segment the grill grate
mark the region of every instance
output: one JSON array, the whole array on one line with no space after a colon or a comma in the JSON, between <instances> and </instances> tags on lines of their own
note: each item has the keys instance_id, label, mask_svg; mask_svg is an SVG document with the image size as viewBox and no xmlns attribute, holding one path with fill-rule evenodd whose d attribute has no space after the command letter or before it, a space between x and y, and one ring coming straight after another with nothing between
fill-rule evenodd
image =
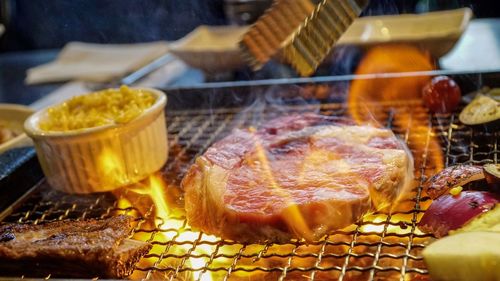
<instances>
[{"instance_id":1,"label":"grill grate","mask_svg":"<svg viewBox=\"0 0 500 281\"><path fill-rule=\"evenodd\" d=\"M207 110L169 111L168 120L170 155L162 175L167 184L167 203L170 208L168 218L157 213L150 197L130 189L109 193L83 196L67 195L51 190L45 181L40 182L25 200L6 218L5 222L38 223L55 220L105 217L120 213L136 216L133 237L148 241L154 246L151 252L139 262L131 278L136 279L237 280L328 280L336 278L340 280L394 280L429 279L420 251L432 237L418 231L416 224L430 200L422 194L419 184L393 215L375 214L367 216L360 222L345 229L333 232L323 240L308 244L294 240L284 244L244 245L221 239L191 230L185 219L182 207L182 193L178 187L183 175L196 156L204 152L210 144L224 136L234 128L255 125L285 113L318 111L322 114L346 118L345 104L331 104L291 106L254 106L245 109L233 108ZM385 115L383 126L391 128L401 139L409 140L411 134L425 134L428 141L434 136L442 143L445 164L466 163L481 164L498 161L499 150L498 146L499 132L478 132L460 124L456 115L441 115L429 117L419 101L382 103L373 108L374 113ZM413 133L411 124L404 128L393 127L392 122L402 111L411 113L412 122L422 122L429 129ZM429 154L434 153L427 144L419 166L415 167L416 179L420 184L434 169L433 164L427 161Z\"/></svg>"}]
</instances>

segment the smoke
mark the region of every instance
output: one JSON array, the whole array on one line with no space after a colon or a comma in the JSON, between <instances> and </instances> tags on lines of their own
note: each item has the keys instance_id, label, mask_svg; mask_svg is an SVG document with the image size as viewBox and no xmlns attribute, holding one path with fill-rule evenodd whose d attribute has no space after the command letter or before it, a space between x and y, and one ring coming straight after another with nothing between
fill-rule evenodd
<instances>
[{"instance_id":1,"label":"smoke","mask_svg":"<svg viewBox=\"0 0 500 281\"><path fill-rule=\"evenodd\" d=\"M250 102L237 113L233 122L233 127L246 127L250 126L257 127L274 118L291 114L304 113L320 113L320 100L315 96L319 93L317 85L271 85L250 90L252 98ZM236 100L241 98L234 96Z\"/></svg>"}]
</instances>

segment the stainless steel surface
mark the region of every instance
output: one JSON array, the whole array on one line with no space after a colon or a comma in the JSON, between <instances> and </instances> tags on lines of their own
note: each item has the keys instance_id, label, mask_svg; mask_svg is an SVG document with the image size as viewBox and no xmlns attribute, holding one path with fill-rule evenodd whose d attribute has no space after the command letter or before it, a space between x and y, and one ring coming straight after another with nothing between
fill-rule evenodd
<instances>
[{"instance_id":1,"label":"stainless steel surface","mask_svg":"<svg viewBox=\"0 0 500 281\"><path fill-rule=\"evenodd\" d=\"M90 91L97 91L109 88L115 88L124 85L132 86L139 81L160 68L165 65L172 62L176 59L172 54L168 53L158 58L139 69L129 74L122 78L115 79L109 82L101 83L89 82L85 82L85 87Z\"/></svg>"},{"instance_id":2,"label":"stainless steel surface","mask_svg":"<svg viewBox=\"0 0 500 281\"><path fill-rule=\"evenodd\" d=\"M51 190L43 180L26 199L18 205L5 221L25 223L41 223L45 221L102 217L123 213L136 217L135 238L151 242L155 247L137 266L132 279L204 280L209 276L216 280L230 280L242 278L260 280L322 280L326 279L353 280L408 280L429 278L420 252L432 236L418 232L416 226L418 218L423 212L422 206L429 202L429 197L423 197L420 183L411 193L412 197L404 202L404 207L391 215L379 214L376 218L368 217L348 228L333 232L322 240L307 244L303 241L294 240L284 244L241 244L211 236L192 230L187 223L182 208L182 192L179 188L179 184L188 166L215 141L230 132L233 128L255 125L285 113L317 112L346 119L346 104L332 103L319 105L284 106L268 108L229 108L206 110L168 111L170 157L162 175L169 187L165 191L171 196L168 204L171 208L169 216L160 218L149 198L129 190L122 193L75 196L58 193ZM404 141L412 134L423 134L424 138L429 139L434 129L437 137L441 140L446 164L465 163L482 164L497 161L500 154L497 142L500 137L500 132L477 132L459 123L457 114L428 116L420 101L406 100L380 104L374 110L386 116L383 126L390 128ZM413 121L427 124L428 130L412 131L412 127L398 128L392 126L392 120L397 117L397 112L409 112ZM417 182L421 183L425 180L421 175L433 167L425 161L415 169ZM130 200L129 204L123 206L123 199ZM424 159L432 152L426 149Z\"/></svg>"},{"instance_id":3,"label":"stainless steel surface","mask_svg":"<svg viewBox=\"0 0 500 281\"><path fill-rule=\"evenodd\" d=\"M122 79L120 80L120 84L129 85L131 85L137 82L149 74L158 69L164 65L171 62L175 60L175 58L172 54L168 53L156 59L150 63L134 72L128 75Z\"/></svg>"}]
</instances>

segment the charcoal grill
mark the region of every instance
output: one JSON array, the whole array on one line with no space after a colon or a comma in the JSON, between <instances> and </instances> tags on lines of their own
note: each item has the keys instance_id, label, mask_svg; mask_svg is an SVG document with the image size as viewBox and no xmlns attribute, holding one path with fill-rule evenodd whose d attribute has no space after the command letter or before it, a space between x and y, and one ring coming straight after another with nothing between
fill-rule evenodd
<instances>
[{"instance_id":1,"label":"charcoal grill","mask_svg":"<svg viewBox=\"0 0 500 281\"><path fill-rule=\"evenodd\" d=\"M191 230L186 221L182 208L182 191L178 188L183 174L196 157L202 153L214 142L230 132L233 128L255 125L286 113L316 112L345 119L347 107L343 101L349 80L338 76L328 81L311 81L266 85L255 83L241 86L215 85L209 88L168 90L169 106L167 112L170 151L169 160L161 174L168 185L167 191L171 210L168 219L158 217L149 197L135 193L131 190L83 196L68 195L52 190L44 180L24 178L17 183L18 188L30 189L25 195L3 212L3 222L13 222L37 224L55 220L105 217L120 213L136 217L133 237L153 243L153 249L136 267L131 279L207 280L208 276L216 280L331 280L425 280L429 278L421 253L426 244L434 238L417 230L417 222L430 199L423 195L419 184L395 213L370 215L348 228L333 232L322 240L310 243L294 240L284 244L270 243L247 245L221 239ZM461 163L497 163L500 152L498 144L500 132L466 127L458 121L457 114L429 115L419 100L406 100L381 103L374 107L386 116L383 126L393 129L397 136L404 140L412 133L428 134L428 140L433 133L440 140L446 166ZM465 91L478 88L483 85L498 86L498 73L452 74ZM425 132L413 132L412 127L398 128L391 126L400 109L410 113L413 119L426 123L429 129ZM416 180L420 183L424 182L426 173L434 168L425 160L432 151L426 148L421 166L415 167ZM31 162L31 168L20 166L17 171L23 174L33 173L35 168ZM3 179L1 189L9 188Z\"/></svg>"}]
</instances>

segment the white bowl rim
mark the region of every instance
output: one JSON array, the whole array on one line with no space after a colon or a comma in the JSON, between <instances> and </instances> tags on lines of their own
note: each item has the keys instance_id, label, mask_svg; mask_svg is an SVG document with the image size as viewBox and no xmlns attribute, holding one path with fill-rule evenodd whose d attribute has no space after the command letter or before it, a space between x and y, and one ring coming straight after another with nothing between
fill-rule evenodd
<instances>
[{"instance_id":1,"label":"white bowl rim","mask_svg":"<svg viewBox=\"0 0 500 281\"><path fill-rule=\"evenodd\" d=\"M27 135L32 138L44 138L49 137L53 138L64 137L77 137L106 131L112 129L116 129L127 126L140 120L149 115L161 112L167 104L167 98L166 94L159 90L151 88L139 87L131 87L129 89L146 91L154 94L157 98L154 104L150 107L142 112L139 116L127 123L121 124L111 124L93 127L67 131L46 131L39 128L37 124L41 116L50 108L61 104L66 101L66 100L56 104L48 106L36 112L26 119L24 125L24 129Z\"/></svg>"}]
</instances>

